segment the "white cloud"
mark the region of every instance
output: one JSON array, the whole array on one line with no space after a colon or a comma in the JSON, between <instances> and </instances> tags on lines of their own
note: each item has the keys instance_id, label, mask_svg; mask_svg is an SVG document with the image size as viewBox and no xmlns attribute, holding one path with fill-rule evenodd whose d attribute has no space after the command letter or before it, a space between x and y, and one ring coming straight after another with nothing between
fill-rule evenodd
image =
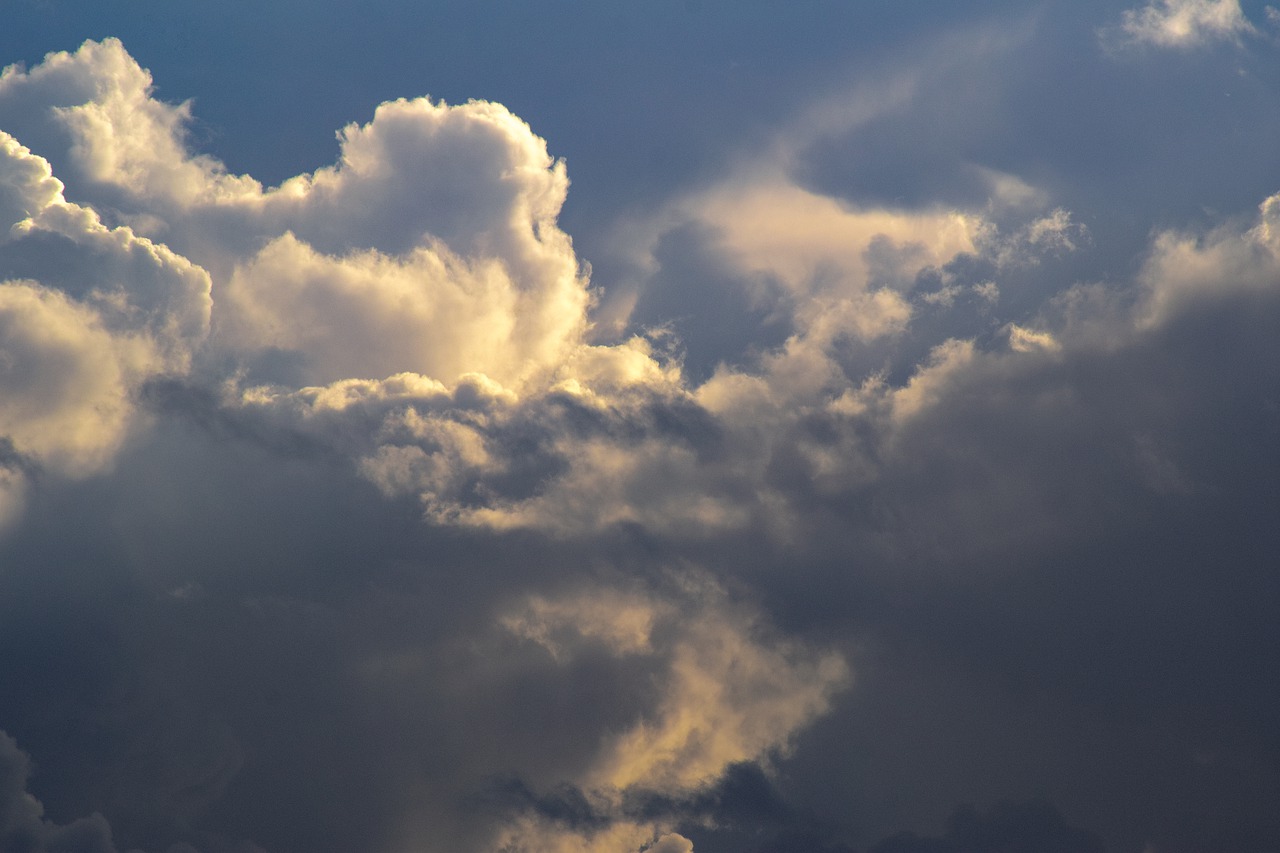
<instances>
[{"instance_id":1,"label":"white cloud","mask_svg":"<svg viewBox=\"0 0 1280 853\"><path fill-rule=\"evenodd\" d=\"M757 637L761 628L750 615L719 613L709 608L690 615L690 622L666 651L669 669L655 715L616 737L607 746L590 779L594 784L618 788L637 786L677 792L711 782L733 763L757 759L773 750L786 749L792 736L829 708L832 694L846 683L848 672L844 661L835 654L817 655L810 650L786 641L761 642Z\"/></svg>"},{"instance_id":2,"label":"white cloud","mask_svg":"<svg viewBox=\"0 0 1280 853\"><path fill-rule=\"evenodd\" d=\"M217 160L188 153L184 140L189 108L161 103L151 96L151 78L114 39L51 55L29 72L9 67L0 81L0 122L65 168L78 198L110 209L136 229L166 243L213 274L215 347L244 358L284 350L296 357L298 384L317 384L355 377L375 379L410 370L452 383L464 372L483 372L509 385L547 376L584 335L591 298L570 241L555 222L568 188L566 172L525 124L500 105L477 101L454 107L421 99L382 103L370 123L342 130L340 161L266 191L251 178L231 176Z\"/></svg>"},{"instance_id":3,"label":"white cloud","mask_svg":"<svg viewBox=\"0 0 1280 853\"><path fill-rule=\"evenodd\" d=\"M1009 342L1011 349L1020 352L1055 352L1061 349L1061 345L1057 341L1050 333L1025 328L1016 324L1009 324Z\"/></svg>"},{"instance_id":4,"label":"white cloud","mask_svg":"<svg viewBox=\"0 0 1280 853\"><path fill-rule=\"evenodd\" d=\"M211 157L191 157L185 146L185 126L190 114L190 104L170 105L152 98L152 76L135 62L117 38L87 42L75 52L55 52L28 72L15 65L6 68L0 78L0 125L47 156L92 198L94 185L108 185L128 195L144 197L164 203L190 204L200 200L257 191L258 185L250 179L230 175Z\"/></svg>"},{"instance_id":5,"label":"white cloud","mask_svg":"<svg viewBox=\"0 0 1280 853\"><path fill-rule=\"evenodd\" d=\"M841 352L903 334L912 322L911 290L922 271L939 269L962 255L1070 250L1077 229L1060 209L1003 239L981 214L948 209L906 210L852 207L799 186L775 170L738 176L679 202L661 218L705 226L726 266L788 312L792 336L746 369L720 371L701 388L688 387L676 362L639 337L609 347L586 344L591 295L568 237L555 224L568 187L565 171L528 126L499 105L477 102L453 107L423 99L386 102L369 123L342 131L340 162L268 190L184 149L185 108L160 104L150 94L150 77L113 40L52 57L29 72L9 70L0 89L0 115L44 98L64 118L31 131L63 154L89 198L96 194L197 262L147 243L164 264L211 276L213 332L202 351L208 359L231 358L272 384L246 388L231 380L225 402L336 444L387 494L414 494L433 523L506 529L530 526L568 537L623 524L690 536L763 524L785 537L796 516L772 471L783 456L807 469L813 486L830 492L874 478L854 423L885 424L927 404L929 383L946 371L932 362L897 392L846 370ZM989 180L1003 204L1030 205L1041 194L1015 177L992 172ZM841 426L838 449L806 437L805 419L822 414ZM193 340L203 328L190 323L180 333L149 335L156 342ZM683 433L687 417L708 435L701 439ZM151 312L177 323L180 311ZM705 440L724 445L708 454Z\"/></svg>"},{"instance_id":6,"label":"white cloud","mask_svg":"<svg viewBox=\"0 0 1280 853\"><path fill-rule=\"evenodd\" d=\"M1275 292L1280 281L1280 193L1264 200L1254 221L1247 227L1223 226L1205 235L1172 231L1161 232L1155 237L1151 253L1138 276L1142 291L1137 320L1141 328L1155 328L1194 305L1236 295Z\"/></svg>"},{"instance_id":7,"label":"white cloud","mask_svg":"<svg viewBox=\"0 0 1280 853\"><path fill-rule=\"evenodd\" d=\"M563 165L554 162L528 126L497 105L475 101L455 108L421 99L383 104L370 124L346 128L339 165L295 178L267 194L248 194L188 211L191 232L202 233L211 219L230 217L267 245L249 256L238 246L210 247L211 267L226 270L227 297L216 305L219 333L214 342L241 352L278 346L305 358L304 382L321 383L349 377L376 378L411 370L452 384L464 372L480 372L508 385L545 378L568 354L586 330L590 294L569 240L554 223L568 187Z\"/></svg>"},{"instance_id":8,"label":"white cloud","mask_svg":"<svg viewBox=\"0 0 1280 853\"><path fill-rule=\"evenodd\" d=\"M498 259L465 260L443 246L417 248L398 258L367 250L339 257L324 255L287 232L233 272L219 303L219 344L248 352L273 347L304 355L303 374L308 382L327 383L349 378L376 379L411 370L453 384L465 373L480 373L506 383L520 383L534 366L544 371L558 362L583 325L582 296L558 316L538 303L546 295L521 293L523 286Z\"/></svg>"},{"instance_id":9,"label":"white cloud","mask_svg":"<svg viewBox=\"0 0 1280 853\"><path fill-rule=\"evenodd\" d=\"M813 193L781 178L752 178L731 182L684 202L687 215L717 231L720 249L730 263L746 276L767 276L784 286L783 296L792 302L800 326L829 340L833 334L846 334L869 340L901 330L911 311L896 291L908 288L921 269L942 265L961 253L975 251L976 242L987 227L981 217L953 210L899 211L884 209L851 209L832 198ZM829 319L833 310L842 316Z\"/></svg>"},{"instance_id":10,"label":"white cloud","mask_svg":"<svg viewBox=\"0 0 1280 853\"><path fill-rule=\"evenodd\" d=\"M892 392L892 409L895 419L906 420L935 405L945 389L949 387L954 374L961 372L976 359L973 341L950 339L932 349L926 362L918 368L906 385Z\"/></svg>"},{"instance_id":11,"label":"white cloud","mask_svg":"<svg viewBox=\"0 0 1280 853\"><path fill-rule=\"evenodd\" d=\"M1073 220L1070 212L1058 207L1043 217L1036 218L1007 235L998 233L994 228L987 232L983 247L986 252L992 255L999 266L1033 265L1038 263L1044 258L1076 252L1089 237L1087 228Z\"/></svg>"},{"instance_id":12,"label":"white cloud","mask_svg":"<svg viewBox=\"0 0 1280 853\"><path fill-rule=\"evenodd\" d=\"M191 356L208 331L210 304L208 274L179 256L125 228L107 229L92 210L66 202L48 163L0 131L0 254L0 264L22 276L0 282L0 433L7 437L16 452L66 474L84 475L104 468L120 445L134 415L134 396L145 379L161 373L181 373L189 367Z\"/></svg>"},{"instance_id":13,"label":"white cloud","mask_svg":"<svg viewBox=\"0 0 1280 853\"><path fill-rule=\"evenodd\" d=\"M103 467L120 444L131 412L130 389L158 365L154 350L142 339L111 336L94 312L67 299L60 293L29 283L7 282L0 286L0 431L12 440L14 449L71 474L83 474Z\"/></svg>"},{"instance_id":14,"label":"white cloud","mask_svg":"<svg viewBox=\"0 0 1280 853\"><path fill-rule=\"evenodd\" d=\"M1171 48L1192 48L1218 41L1239 41L1240 37L1257 32L1244 15L1238 0L1154 0L1141 8L1124 12L1120 28L1129 42Z\"/></svg>"}]
</instances>

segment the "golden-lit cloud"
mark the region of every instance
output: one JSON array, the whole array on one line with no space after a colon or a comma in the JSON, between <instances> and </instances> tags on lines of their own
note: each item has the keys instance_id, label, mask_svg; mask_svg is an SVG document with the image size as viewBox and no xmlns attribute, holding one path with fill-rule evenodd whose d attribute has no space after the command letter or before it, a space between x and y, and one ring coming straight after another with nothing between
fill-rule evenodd
<instances>
[{"instance_id":1,"label":"golden-lit cloud","mask_svg":"<svg viewBox=\"0 0 1280 853\"><path fill-rule=\"evenodd\" d=\"M802 310L819 312L818 305L843 299L864 299L854 330L860 336L870 338L901 328L906 319L898 309L875 305L875 298L887 285L909 283L922 268L941 265L962 252L973 252L985 226L980 217L946 209L929 211L857 210L784 181L770 181L723 187L688 203L693 215L719 232L721 248L743 273L776 277L801 304ZM890 280L884 283L874 281L867 257L875 250L892 258L891 268L876 271Z\"/></svg>"},{"instance_id":2,"label":"golden-lit cloud","mask_svg":"<svg viewBox=\"0 0 1280 853\"><path fill-rule=\"evenodd\" d=\"M600 587L581 589L557 600L535 595L500 619L503 626L519 638L542 646L562 666L571 666L576 656L602 648L610 655L643 660L653 672L646 689L649 707L625 730L606 736L580 777L567 780L588 792L602 811L618 810L627 792L646 792L678 797L709 788L734 764L780 757L803 727L828 710L834 695L849 684L849 668L841 654L818 650L778 635L753 608L732 601L713 579L698 572L676 573L665 595ZM605 829L568 830L530 816L506 829L496 849L606 850L628 853L654 849L689 851L688 842L661 821L645 823L626 819L610 822Z\"/></svg>"},{"instance_id":3,"label":"golden-lit cloud","mask_svg":"<svg viewBox=\"0 0 1280 853\"><path fill-rule=\"evenodd\" d=\"M188 370L193 352L207 336L210 310L209 277L202 269L126 227L106 228L92 209L68 202L47 161L31 152L10 135L0 132L0 254L0 263L17 276L0 283L0 429L16 453L61 473L80 476L103 470L123 441L135 414L134 396L149 377Z\"/></svg>"},{"instance_id":4,"label":"golden-lit cloud","mask_svg":"<svg viewBox=\"0 0 1280 853\"><path fill-rule=\"evenodd\" d=\"M1158 326L1200 303L1233 296L1274 292L1280 279L1280 193L1266 198L1259 207L1256 219L1246 228L1223 226L1205 235L1167 231L1156 234L1151 254L1139 276L1144 292L1137 323L1145 328Z\"/></svg>"},{"instance_id":5,"label":"golden-lit cloud","mask_svg":"<svg viewBox=\"0 0 1280 853\"><path fill-rule=\"evenodd\" d=\"M996 729L1009 721L1001 702L1056 702L1094 662L1065 613L1125 636L1144 623L1150 588L1215 627L1237 602L1212 599L1207 618L1143 563L1133 589L1118 589L1110 567L1155 539L1168 563L1238 547L1224 536L1187 547L1168 532L1265 466L1275 433L1273 330L1280 273L1280 195L1227 224L1149 230L1146 220L1116 238L1086 192L1052 169L1055 148L1007 155L1003 111L1060 133L1065 120L1016 100L996 108L1035 22L934 42L939 56L800 106L771 139L616 215L602 282L561 227L569 170L524 120L494 102L393 99L338 133L337 159L268 188L191 146L192 107L156 99L150 74L110 38L0 76L0 449L0 576L36 588L99 659L107 721L70 718L85 731L132 726L134 751L102 763L140 790L94 777L85 796L128 799L147 828L157 785L181 805L163 826L196 826L241 769L253 779L225 809L252 812L298 765L344 790L299 793L299 824L341 795L349 823L380 826L354 850L488 850L494 853L686 853L733 805L796 796L778 767L820 765L804 735L833 713L848 745L896 768L935 748L949 767L984 747L954 736L949 703ZM1237 3L1164 0L1124 15L1125 41L1177 48L1251 33ZM24 831L44 843L58 827L30 810L25 759L0 736ZM199 717L180 750L154 749L152 705ZM923 165L896 199L879 168L919 155ZM1210 504L1213 528L1252 525L1264 512ZM100 625L81 618L116 595L132 604ZM905 716L943 733L904 746ZM58 689L21 670L33 706ZM777 828L809 818L774 802ZM1038 751L990 761L1022 771ZM141 657L147 681L116 683ZM1105 685L1129 683L1126 660ZM111 844L99 819L91 839Z\"/></svg>"}]
</instances>

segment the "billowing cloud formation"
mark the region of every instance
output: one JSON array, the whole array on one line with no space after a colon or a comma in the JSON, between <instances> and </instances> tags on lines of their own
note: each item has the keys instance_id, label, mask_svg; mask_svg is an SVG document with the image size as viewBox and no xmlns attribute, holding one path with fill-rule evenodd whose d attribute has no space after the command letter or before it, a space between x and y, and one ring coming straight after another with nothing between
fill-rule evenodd
<instances>
[{"instance_id":1,"label":"billowing cloud formation","mask_svg":"<svg viewBox=\"0 0 1280 853\"><path fill-rule=\"evenodd\" d=\"M0 117L18 136L30 135L56 153L53 160L75 177L90 201L107 205L136 228L153 234L209 269L218 278L214 346L291 360L302 382L323 383L350 377L374 379L409 370L452 383L464 372L483 372L507 384L546 374L584 330L589 297L568 239L554 224L568 185L563 165L552 162L542 141L500 105L475 102L453 108L422 99L383 104L368 125L343 130L341 162L266 191L250 178L231 176L212 158L187 155L182 139L189 110L151 99L151 79L115 41L88 43L73 54L56 54L28 73L10 67L0 83Z\"/></svg>"},{"instance_id":2,"label":"billowing cloud formation","mask_svg":"<svg viewBox=\"0 0 1280 853\"><path fill-rule=\"evenodd\" d=\"M217 163L181 151L183 109L158 105L148 97L150 81L114 41L54 57L28 74L8 73L10 96L90 94L87 104L59 104L56 115L94 114L94 123L58 120L68 161L148 225L200 261L216 278L210 353L226 353L269 383L237 392L240 407L341 446L386 493L416 493L435 522L578 533L625 522L667 532L695 533L765 524L788 537L803 498L772 479L783 451L808 469L810 482L829 494L874 480L867 449L846 439L833 446L804 437L804 420L821 411L844 431L880 423L886 431L927 404L943 371L971 356L964 341L937 340L932 360L899 389L847 360L868 343L905 333L920 277L969 254L988 257L999 269L1041 252L1073 249L1070 215L1058 210L1003 238L980 212L852 210L777 177L740 179L682 203L674 221L696 223L717 235L714 247L734 274L760 284L743 298L784 310L789 339L749 370L721 370L699 388L685 384L676 363L641 337L613 347L585 343L590 295L568 241L553 223L567 188L563 170L525 126L500 107L477 103L452 108L420 100L383 104L368 125L344 130L340 163L264 191L252 180L228 177ZM134 134L133 125L101 129L114 116L136 118L144 138L120 145L137 157L98 152L104 141ZM163 185L135 179L144 151L165 160ZM1014 328L1015 349L1050 339ZM75 73L102 83L71 85ZM946 281L938 292L949 298L958 285Z\"/></svg>"},{"instance_id":3,"label":"billowing cloud formation","mask_svg":"<svg viewBox=\"0 0 1280 853\"><path fill-rule=\"evenodd\" d=\"M0 131L0 366L0 428L14 452L34 466L76 476L102 470L122 443L134 416L134 397L143 383L155 375L184 373L209 330L210 279L203 269L126 227L106 228L92 209L65 201L62 184L52 176L49 163Z\"/></svg>"},{"instance_id":4,"label":"billowing cloud formation","mask_svg":"<svg viewBox=\"0 0 1280 853\"><path fill-rule=\"evenodd\" d=\"M1132 43L1171 48L1190 48L1218 41L1238 41L1241 36L1255 32L1254 28L1245 17L1238 0L1158 0L1140 9L1125 11L1120 29Z\"/></svg>"},{"instance_id":5,"label":"billowing cloud formation","mask_svg":"<svg viewBox=\"0 0 1280 853\"><path fill-rule=\"evenodd\" d=\"M300 355L307 381L328 382L349 377L376 378L411 370L452 384L462 373L477 372L511 385L548 374L583 332L589 298L568 239L554 224L568 185L562 164L555 164L527 126L498 105L475 103L453 108L420 100L383 104L370 124L345 130L340 166L290 181L272 193L244 197L232 209L275 237L250 259L236 265L228 283L225 312L219 312L219 342L243 350L275 348ZM404 180L419 175L416 185Z\"/></svg>"},{"instance_id":6,"label":"billowing cloud formation","mask_svg":"<svg viewBox=\"0 0 1280 853\"><path fill-rule=\"evenodd\" d=\"M1271 802L1274 690L1255 670L1274 636L1266 471L1275 458L1280 198L1259 187L1256 213L1157 232L1121 261L1081 257L1129 251L1104 217L1066 209L1064 181L1035 157L951 151L930 161L952 181L948 192L861 195L812 166L818 138L876 161L866 126L934 109L937 68L814 130L805 128L626 219L626 293L596 329L594 284L558 220L568 189L567 171L526 124L497 103L394 100L340 132L338 162L267 187L189 149L190 107L156 100L150 76L112 39L0 76L0 508L9 526L0 544L0 639L21 654L0 656L0 723L48 769L47 819L27 792L27 761L7 739L0 744L5 830L54 851L71 827L95 844L164 849L311 851L849 851L946 814L961 797L987 803L1044 790L1124 841L1173 851L1184 828L1255 851L1277 835L1256 803ZM962 848L976 832L1093 846L1046 806L962 818L942 840L900 835L883 849ZM1243 34L1238 4L1165 4L1126 17L1132 39L1141 27ZM680 325L686 307L717 326Z\"/></svg>"},{"instance_id":7,"label":"billowing cloud formation","mask_svg":"<svg viewBox=\"0 0 1280 853\"><path fill-rule=\"evenodd\" d=\"M1179 312L1195 310L1197 306L1237 295L1256 294L1265 298L1274 294L1276 283L1280 278L1280 196L1279 192L1262 202L1256 222L1243 231L1223 227L1205 236L1163 232L1155 238L1151 255L1140 275L1143 297L1139 324L1145 328L1166 322Z\"/></svg>"},{"instance_id":8,"label":"billowing cloud formation","mask_svg":"<svg viewBox=\"0 0 1280 853\"><path fill-rule=\"evenodd\" d=\"M551 374L583 334L590 299L569 242L554 222L568 184L563 171L525 124L497 105L477 103L452 108L422 100L384 104L369 125L345 129L342 162L264 193L257 181L230 176L211 158L189 156L182 142L188 107L172 107L150 98L150 78L114 40L51 56L29 73L10 67L0 82L0 115L6 124L46 145L92 200L131 225L106 228L92 208L66 202L48 163L5 135L6 276L38 271L50 250L66 256L53 292L43 282L16 279L8 285L5 312L24 328L9 337L12 382L22 383L22 369L43 376L39 399L7 394L5 428L17 450L80 472L102 465L121 441L133 394L148 375L185 370L210 325L209 269L217 279L209 357L222 352L258 371L304 384L414 372L451 385L472 372L512 385ZM134 232L137 228L164 239L200 265Z\"/></svg>"},{"instance_id":9,"label":"billowing cloud formation","mask_svg":"<svg viewBox=\"0 0 1280 853\"><path fill-rule=\"evenodd\" d=\"M37 96L54 102L53 119L30 127L88 187L86 196L127 223L109 232L90 207L65 202L48 164L12 142L13 157L24 167L11 207L26 216L39 192L42 205L79 216L80 230L61 227L63 238L150 249L151 256L189 274L175 295L138 278L113 289L103 273L71 297L38 284L8 283L14 362L48 380L50 359L73 366L65 398L51 413L95 438L98 466L118 450L123 424L144 383L167 371L169 384L194 367L199 378L229 358L237 373L218 377L227 416L312 435L317 442L347 455L384 491L420 494L433 522L543 528L572 534L631 520L660 530L686 512L685 496L655 482L653 508L633 480L684 467L680 424L663 427L668 411L682 407L702 418L674 363L641 337L613 347L584 343L590 295L568 240L554 225L568 182L528 127L497 105L475 103L453 108L423 100L383 104L368 125L344 130L340 163L267 190L183 149L185 111L150 99L150 77L111 41L53 57L30 72L7 72L0 107L18 110ZM709 579L671 598L588 590L561 602L535 596L503 618L507 630L572 667L579 645L601 642L608 653L654 672L642 717L598 746L595 757L561 782L582 786L615 813L630 789L678 794L713 784L729 765L780 753L795 732L824 711L848 672L839 654L816 655L794 641L767 639L759 617L730 605ZM510 822L493 849L691 849L670 823L612 816L588 834L532 816ZM8 430L16 451L45 459L76 440L16 405ZM13 234L24 236L62 221L48 215L25 218ZM535 490L548 475L555 496L513 499L509 490ZM199 267L133 231L146 230L201 262ZM16 348L51 340L62 348L50 356ZM205 311L193 321L179 312L186 299ZM554 471L569 456L583 460L576 473ZM135 365L116 352L127 343L139 347ZM639 452L622 435L649 433ZM623 631L614 630L618 607L630 616ZM266 377L268 385L249 384L237 376Z\"/></svg>"},{"instance_id":10,"label":"billowing cloud formation","mask_svg":"<svg viewBox=\"0 0 1280 853\"><path fill-rule=\"evenodd\" d=\"M116 39L88 43L73 53L53 53L29 73L18 66L7 67L0 78L0 109L6 129L55 160L55 166L78 185L101 192L107 189L169 203L190 204L212 196L234 195L256 188L252 180L231 177L211 158L189 156L184 143L185 124L190 114L189 105L173 106L151 98L152 77L131 58Z\"/></svg>"}]
</instances>

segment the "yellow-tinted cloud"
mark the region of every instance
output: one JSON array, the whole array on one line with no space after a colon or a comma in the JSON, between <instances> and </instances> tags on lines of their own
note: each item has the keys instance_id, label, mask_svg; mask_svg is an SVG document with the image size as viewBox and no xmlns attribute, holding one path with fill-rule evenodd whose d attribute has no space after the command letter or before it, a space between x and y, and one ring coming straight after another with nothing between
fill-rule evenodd
<instances>
[{"instance_id":1,"label":"yellow-tinted cloud","mask_svg":"<svg viewBox=\"0 0 1280 853\"><path fill-rule=\"evenodd\" d=\"M135 414L134 398L143 381L160 373L180 373L188 369L193 351L209 332L210 282L205 272L178 255L124 227L108 229L91 209L67 202L48 162L32 153L11 136L0 131L0 216L0 256L8 268L24 271L24 278L0 282L0 436L5 436L18 454L65 474L81 476L105 468L120 445Z\"/></svg>"},{"instance_id":2,"label":"yellow-tinted cloud","mask_svg":"<svg viewBox=\"0 0 1280 853\"><path fill-rule=\"evenodd\" d=\"M755 611L733 603L712 581L693 574L682 579L683 597L671 600L607 589L589 589L559 601L536 597L502 620L509 631L544 646L560 659L571 657L576 645L586 642L602 643L616 655L648 655L661 665L661 674L654 682L654 711L606 742L582 781L595 790L638 787L672 792L697 788L716 779L730 764L756 759L786 747L794 734L828 709L832 695L848 683L849 671L841 656L818 652L772 634Z\"/></svg>"},{"instance_id":3,"label":"yellow-tinted cloud","mask_svg":"<svg viewBox=\"0 0 1280 853\"><path fill-rule=\"evenodd\" d=\"M558 597L532 596L500 618L500 624L515 636L544 647L560 665L570 665L578 654L601 649L618 658L642 658L655 674L651 677L652 707L625 730L606 737L580 777L564 780L582 789L603 815L614 813L628 790L683 796L711 785L734 763L764 759L785 752L795 734L828 709L835 693L849 684L849 671L843 657L779 636L754 609L732 601L715 582L697 572L672 575L672 586L662 593L593 586ZM506 827L494 847L501 850L610 851L636 853L642 850L691 851L691 844L662 820L643 822L621 816L595 828L563 827L536 816L525 816Z\"/></svg>"},{"instance_id":4,"label":"yellow-tinted cloud","mask_svg":"<svg viewBox=\"0 0 1280 853\"><path fill-rule=\"evenodd\" d=\"M1144 293L1138 309L1137 324L1142 328L1154 328L1201 301L1230 295L1263 292L1275 289L1280 278L1280 193L1263 200L1255 221L1247 228L1224 226L1204 236L1168 231L1156 235L1151 255L1138 276Z\"/></svg>"}]
</instances>

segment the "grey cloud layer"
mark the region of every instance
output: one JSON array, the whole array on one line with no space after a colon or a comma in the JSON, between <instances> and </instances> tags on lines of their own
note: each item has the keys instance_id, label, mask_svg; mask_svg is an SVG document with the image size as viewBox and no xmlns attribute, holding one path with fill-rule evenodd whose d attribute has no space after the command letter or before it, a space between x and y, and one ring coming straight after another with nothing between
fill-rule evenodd
<instances>
[{"instance_id":1,"label":"grey cloud layer","mask_svg":"<svg viewBox=\"0 0 1280 853\"><path fill-rule=\"evenodd\" d=\"M498 104L394 100L340 134L340 162L268 188L187 150L188 108L153 99L149 75L110 39L0 77L0 280L0 491L7 600L5 676L23 687L0 702L0 722L36 759L36 775L11 740L0 741L0 828L39 850L113 850L107 825L147 849L272 850L712 851L727 849L855 849L972 796L990 802L1048 795L1119 843L1159 850L1264 849L1280 832L1262 804L1276 791L1273 699L1275 577L1266 564L1280 433L1275 337L1280 310L1280 196L1261 188L1256 211L1208 230L1156 230L1131 275L1082 279L1064 273L1096 236L1047 191L1010 172L966 163L970 203L857 203L806 168L817 138L843 139L928 92L929 80L807 125L628 226L632 291L602 304L557 217L568 191L566 170L528 126ZM658 326L620 334L670 277L724 281L724 309L743 325L686 372L679 337ZM875 850L964 849L966 831L1095 844L1052 812L1029 806L959 819L944 840L902 835ZM1123 18L1133 38L1148 32L1243 34L1237 3L1165 3ZM32 797L47 762L49 820ZM887 806L903 790L916 806Z\"/></svg>"}]
</instances>

